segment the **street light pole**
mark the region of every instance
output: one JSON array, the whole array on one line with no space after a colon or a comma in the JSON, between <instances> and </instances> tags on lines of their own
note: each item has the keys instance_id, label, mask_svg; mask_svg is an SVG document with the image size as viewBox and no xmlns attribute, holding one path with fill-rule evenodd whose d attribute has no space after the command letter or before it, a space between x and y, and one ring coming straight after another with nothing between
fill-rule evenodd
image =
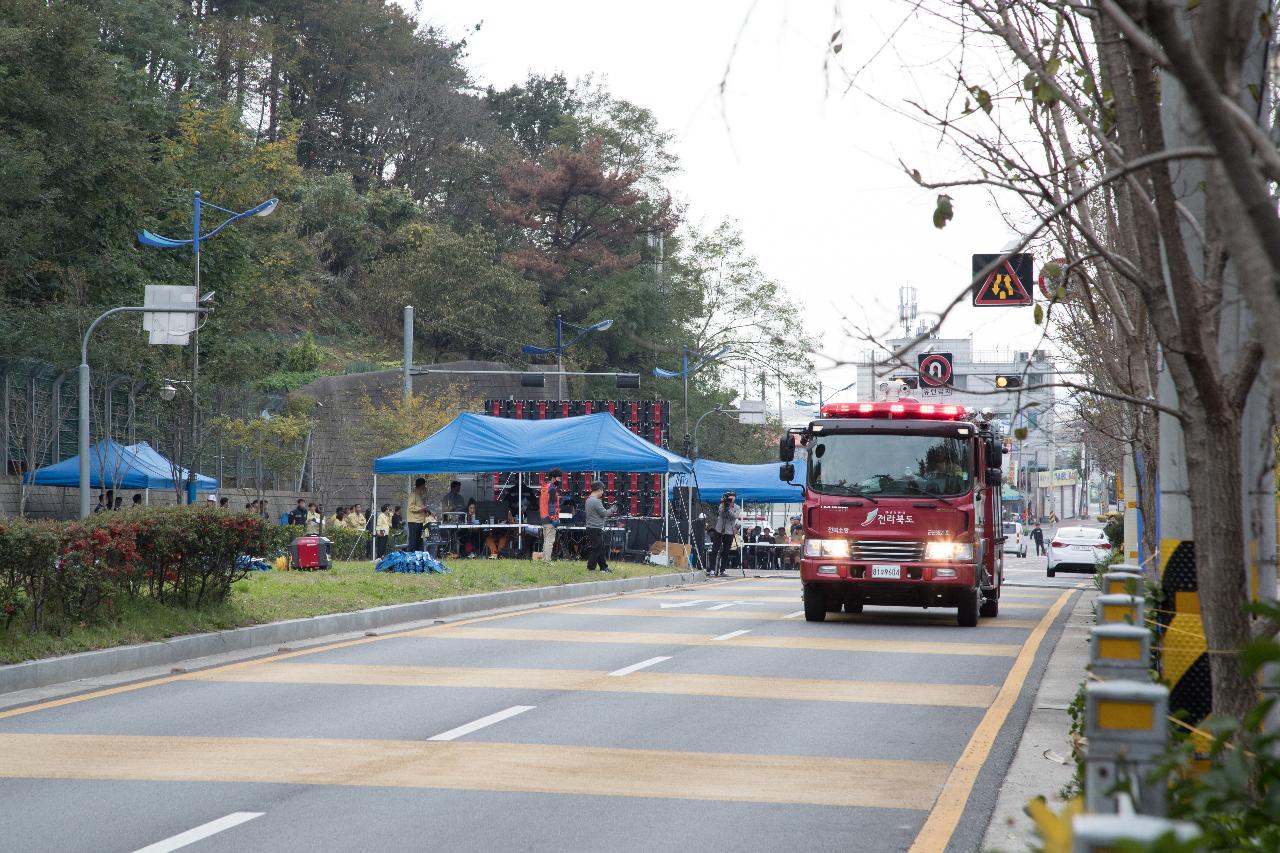
<instances>
[{"instance_id":1,"label":"street light pole","mask_svg":"<svg viewBox=\"0 0 1280 853\"><path fill-rule=\"evenodd\" d=\"M707 416L717 413L722 413L728 415L736 414L736 410L726 409L720 405L716 405L699 417L695 423L693 434L693 454L692 458L696 459L699 455L698 432L703 421Z\"/></svg>"},{"instance_id":2,"label":"street light pole","mask_svg":"<svg viewBox=\"0 0 1280 853\"><path fill-rule=\"evenodd\" d=\"M188 243L192 245L194 260L194 285L197 305L200 300L200 259L201 243L235 221L248 216L269 216L278 204L278 198L272 198L242 212L236 212L202 200L201 194L197 189L193 194L193 231L191 240L178 240L161 236L145 230L139 235L139 242L150 247L167 249L178 248ZM198 335L198 323L192 333L192 437L191 460L187 485L188 503L194 503L196 492L196 479L199 422L198 395L199 358ZM229 215L226 219L206 234L201 234L201 212L205 205Z\"/></svg>"},{"instance_id":3,"label":"street light pole","mask_svg":"<svg viewBox=\"0 0 1280 853\"><path fill-rule=\"evenodd\" d=\"M528 355L545 355L554 352L557 357L557 393L560 400L564 398L564 385L563 352L567 347L572 345L590 333L608 330L613 325L613 320L604 320L587 327L581 327L567 324L580 330L580 334L566 344L563 339L563 328L565 324L561 315L557 314L556 319L556 345L550 348L527 344L521 345L521 351Z\"/></svg>"},{"instance_id":4,"label":"street light pole","mask_svg":"<svg viewBox=\"0 0 1280 853\"><path fill-rule=\"evenodd\" d=\"M682 347L682 369L678 372L665 370L661 368L653 368L653 375L658 378L672 378L681 377L683 382L684 404L684 419L685 452L688 453L690 435L688 427L688 386L690 373L696 371L709 362L718 360L730 353L730 347L725 347L715 354L705 357L691 368L689 364L689 347Z\"/></svg>"},{"instance_id":5,"label":"street light pole","mask_svg":"<svg viewBox=\"0 0 1280 853\"><path fill-rule=\"evenodd\" d=\"M79 430L78 439L79 461L79 516L83 518L90 516L90 462L89 458L90 446L90 372L88 362L88 348L90 337L98 325L107 318L118 313L151 311L153 308L142 306L120 306L108 310L97 317L90 325L82 338L81 361L78 370L78 410ZM173 309L168 313L191 313L199 315L208 312L208 308L197 307L190 309Z\"/></svg>"},{"instance_id":6,"label":"street light pole","mask_svg":"<svg viewBox=\"0 0 1280 853\"><path fill-rule=\"evenodd\" d=\"M557 363L557 400L564 400L564 381L563 358L562 329L562 315L557 314L556 319L556 341Z\"/></svg>"},{"instance_id":7,"label":"street light pole","mask_svg":"<svg viewBox=\"0 0 1280 853\"><path fill-rule=\"evenodd\" d=\"M688 350L685 346L682 353L683 398L683 421L686 449L687 450L689 432L688 421L689 423L688 412L688 383L689 379L688 358Z\"/></svg>"}]
</instances>

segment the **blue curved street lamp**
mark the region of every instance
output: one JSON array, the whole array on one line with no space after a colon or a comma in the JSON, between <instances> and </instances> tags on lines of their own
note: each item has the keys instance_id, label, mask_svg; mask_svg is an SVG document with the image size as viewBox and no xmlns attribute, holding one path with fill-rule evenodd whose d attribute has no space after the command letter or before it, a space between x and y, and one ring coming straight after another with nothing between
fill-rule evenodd
<instances>
[{"instance_id":1,"label":"blue curved street lamp","mask_svg":"<svg viewBox=\"0 0 1280 853\"><path fill-rule=\"evenodd\" d=\"M818 383L818 401L817 405L819 408L838 394L855 386L857 380L831 393L831 395L824 397L823 392L823 386L821 382ZM812 401L797 399L794 404L801 406L811 406L815 405Z\"/></svg>"},{"instance_id":2,"label":"blue curved street lamp","mask_svg":"<svg viewBox=\"0 0 1280 853\"><path fill-rule=\"evenodd\" d=\"M200 258L201 242L213 236L237 220L252 216L268 216L275 210L279 202L278 198L271 198L245 211L237 212L203 201L199 191L193 191L193 230L191 239L176 239L162 236L145 229L138 236L140 243L153 248L173 249L191 245L194 255L194 280L196 304L200 305ZM198 401L197 390L199 359L198 325L192 334L192 433L191 464L188 470L187 498L190 505L196 500L196 483L198 436ZM201 213L204 206L227 214L227 218L211 230L201 234Z\"/></svg>"},{"instance_id":3,"label":"blue curved street lamp","mask_svg":"<svg viewBox=\"0 0 1280 853\"><path fill-rule=\"evenodd\" d=\"M556 314L556 343L554 347L543 347L527 344L521 346L521 352L530 355L544 355L552 353L557 354L557 391L558 399L563 399L564 394L563 385L563 354L565 349L582 339L588 334L607 330L614 324L612 319L604 320L587 327L580 327L562 320L562 315ZM563 326L579 330L579 334L567 343L563 342Z\"/></svg>"},{"instance_id":4,"label":"blue curved street lamp","mask_svg":"<svg viewBox=\"0 0 1280 853\"><path fill-rule=\"evenodd\" d=\"M695 372L710 362L716 361L730 353L731 347L726 347L711 355L704 357L695 364L691 366L689 362L690 348L684 347L682 353L682 368L678 371L671 371L660 368L653 368L653 375L658 378L682 378L684 389L684 452L687 457L690 451L690 436L688 424L688 382L690 374Z\"/></svg>"}]
</instances>

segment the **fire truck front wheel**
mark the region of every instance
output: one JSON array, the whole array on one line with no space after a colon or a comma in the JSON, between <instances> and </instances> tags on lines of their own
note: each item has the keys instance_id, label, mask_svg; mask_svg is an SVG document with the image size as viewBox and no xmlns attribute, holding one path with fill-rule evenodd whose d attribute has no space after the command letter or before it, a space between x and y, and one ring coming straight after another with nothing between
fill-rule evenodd
<instances>
[{"instance_id":1,"label":"fire truck front wheel","mask_svg":"<svg viewBox=\"0 0 1280 853\"><path fill-rule=\"evenodd\" d=\"M825 621L827 610L827 596L825 592L818 584L805 584L803 591L804 610L806 621L815 622Z\"/></svg>"},{"instance_id":2,"label":"fire truck front wheel","mask_svg":"<svg viewBox=\"0 0 1280 853\"><path fill-rule=\"evenodd\" d=\"M960 627L976 627L978 621L981 597L981 590L975 589L969 592L963 593L957 604L957 622Z\"/></svg>"}]
</instances>

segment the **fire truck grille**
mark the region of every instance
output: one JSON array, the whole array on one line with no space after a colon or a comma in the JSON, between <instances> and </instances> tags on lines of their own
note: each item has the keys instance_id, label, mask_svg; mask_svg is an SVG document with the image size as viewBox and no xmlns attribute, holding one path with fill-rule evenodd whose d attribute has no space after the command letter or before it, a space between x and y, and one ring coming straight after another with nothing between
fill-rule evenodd
<instances>
[{"instance_id":1,"label":"fire truck grille","mask_svg":"<svg viewBox=\"0 0 1280 853\"><path fill-rule=\"evenodd\" d=\"M925 543L916 541L890 540L856 540L851 543L852 559L856 561L879 562L917 562L923 559Z\"/></svg>"}]
</instances>

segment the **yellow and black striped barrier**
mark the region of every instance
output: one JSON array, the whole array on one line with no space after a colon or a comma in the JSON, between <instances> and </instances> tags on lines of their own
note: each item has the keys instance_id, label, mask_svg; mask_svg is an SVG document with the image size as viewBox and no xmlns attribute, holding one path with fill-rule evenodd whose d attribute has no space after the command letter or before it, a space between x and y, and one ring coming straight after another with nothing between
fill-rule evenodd
<instances>
[{"instance_id":1,"label":"yellow and black striped barrier","mask_svg":"<svg viewBox=\"0 0 1280 853\"><path fill-rule=\"evenodd\" d=\"M1209 715L1212 705L1212 688L1210 666L1200 611L1194 542L1190 540L1166 539L1161 541L1159 568L1163 606L1155 613L1160 629L1160 671L1162 679L1170 685L1170 711L1175 714L1181 710L1186 721L1194 725Z\"/></svg>"}]
</instances>

